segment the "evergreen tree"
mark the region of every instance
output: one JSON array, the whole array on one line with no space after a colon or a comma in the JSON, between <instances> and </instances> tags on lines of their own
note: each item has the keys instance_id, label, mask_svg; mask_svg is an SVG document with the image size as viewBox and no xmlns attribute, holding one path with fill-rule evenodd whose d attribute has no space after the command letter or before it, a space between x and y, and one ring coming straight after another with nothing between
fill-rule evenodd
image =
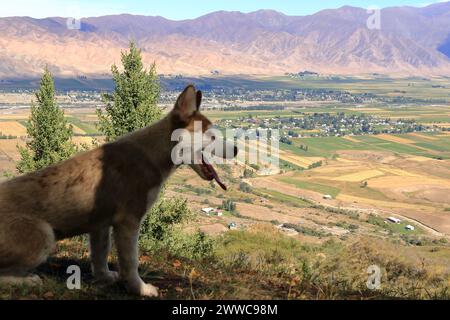
<instances>
[{"instance_id":1,"label":"evergreen tree","mask_svg":"<svg viewBox=\"0 0 450 320\"><path fill-rule=\"evenodd\" d=\"M125 134L144 127L161 118L161 110L157 105L160 93L160 84L154 63L149 70L144 69L140 49L137 48L134 42L130 42L129 51L122 52L121 59L123 66L123 72L120 72L117 66L113 65L111 69L116 88L112 94L103 94L103 100L106 105L105 112L98 108L97 113L99 119L98 128L106 137L107 141L112 141Z\"/></svg>"},{"instance_id":2,"label":"evergreen tree","mask_svg":"<svg viewBox=\"0 0 450 320\"><path fill-rule=\"evenodd\" d=\"M40 87L38 91L35 95L37 101L37 105L32 103L31 110L31 114L26 126L27 132L29 139L25 147L18 146L21 158L16 166L17 170L21 173L25 173L34 171L59 162L68 158L76 153L76 146L72 143L73 129L72 125L68 124L64 116L64 111L58 107L55 97L55 91L53 78L49 70L46 68L40 83Z\"/></svg>"}]
</instances>

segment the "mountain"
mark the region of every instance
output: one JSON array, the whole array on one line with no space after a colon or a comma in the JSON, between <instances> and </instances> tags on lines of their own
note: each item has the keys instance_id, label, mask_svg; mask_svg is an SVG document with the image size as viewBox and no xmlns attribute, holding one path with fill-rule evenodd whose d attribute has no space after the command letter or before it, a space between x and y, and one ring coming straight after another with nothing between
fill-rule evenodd
<instances>
[{"instance_id":1,"label":"mountain","mask_svg":"<svg viewBox=\"0 0 450 320\"><path fill-rule=\"evenodd\" d=\"M329 74L354 74L379 73L406 75L448 75L450 71L450 1L420 8L412 7L393 7L380 10L380 29L368 29L367 20L372 13L360 8L345 6L338 9L328 9L309 16L290 16L271 10L262 10L250 13L218 11L195 19L174 21L159 17L130 15L126 14L81 19L81 29L75 31L67 27L67 19L59 17L36 19L28 17L16 17L0 18L0 78L33 77L41 73L44 66L48 65L57 76L70 77L83 75L101 77L109 75L111 64L120 62L120 52L127 47L129 40L134 39L142 49L145 63L156 61L160 73L203 75L215 70L225 74L278 74L308 70Z\"/></svg>"}]
</instances>

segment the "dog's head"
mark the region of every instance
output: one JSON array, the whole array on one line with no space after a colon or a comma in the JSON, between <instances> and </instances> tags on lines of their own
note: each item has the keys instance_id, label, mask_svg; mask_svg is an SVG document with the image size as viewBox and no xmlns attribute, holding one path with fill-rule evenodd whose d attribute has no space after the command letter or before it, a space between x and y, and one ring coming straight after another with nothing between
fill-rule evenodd
<instances>
[{"instance_id":1,"label":"dog's head","mask_svg":"<svg viewBox=\"0 0 450 320\"><path fill-rule=\"evenodd\" d=\"M225 139L217 138L212 127L211 121L200 112L200 107L202 100L202 92L196 90L193 85L188 85L179 96L171 113L171 116L177 129L182 129L190 135L190 147L192 158L189 164L194 171L202 178L209 181L214 180L225 190L227 189L218 176L211 162L211 157L206 154L225 159L231 159L237 156L238 150L233 143L227 142ZM208 137L199 144L194 142L197 137ZM216 146L213 150L211 147L212 143Z\"/></svg>"}]
</instances>

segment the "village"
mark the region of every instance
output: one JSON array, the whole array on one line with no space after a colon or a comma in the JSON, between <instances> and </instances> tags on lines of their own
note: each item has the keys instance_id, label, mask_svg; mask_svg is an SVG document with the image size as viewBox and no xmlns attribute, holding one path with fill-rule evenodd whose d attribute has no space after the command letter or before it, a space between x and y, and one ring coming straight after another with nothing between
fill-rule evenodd
<instances>
[{"instance_id":1,"label":"village","mask_svg":"<svg viewBox=\"0 0 450 320\"><path fill-rule=\"evenodd\" d=\"M392 119L373 116L362 114L348 114L340 112L335 114L325 113L314 113L312 114L300 113L296 116L287 117L275 116L268 118L261 116L254 116L250 115L236 119L227 119L219 121L218 125L228 128L263 129L276 129L281 130L280 141L284 143L291 144L289 138L310 137L343 136L347 135L380 134L399 134L413 132L433 132L440 129L426 126L411 119Z\"/></svg>"}]
</instances>

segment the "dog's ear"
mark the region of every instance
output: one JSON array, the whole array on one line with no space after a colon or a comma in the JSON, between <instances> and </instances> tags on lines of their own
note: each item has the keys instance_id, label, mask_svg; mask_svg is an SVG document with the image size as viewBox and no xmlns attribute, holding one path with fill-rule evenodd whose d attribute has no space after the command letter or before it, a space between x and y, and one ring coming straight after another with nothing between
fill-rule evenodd
<instances>
[{"instance_id":1,"label":"dog's ear","mask_svg":"<svg viewBox=\"0 0 450 320\"><path fill-rule=\"evenodd\" d=\"M196 102L197 110L199 110L202 100L202 91L198 90L200 91L197 91L196 96Z\"/></svg>"},{"instance_id":2,"label":"dog's ear","mask_svg":"<svg viewBox=\"0 0 450 320\"><path fill-rule=\"evenodd\" d=\"M200 103L197 101L198 93L193 85L189 85L183 91L178 98L174 108L174 112L178 114L178 115L182 121L188 121L191 116L196 112ZM200 94L200 101L201 99L201 92Z\"/></svg>"}]
</instances>

